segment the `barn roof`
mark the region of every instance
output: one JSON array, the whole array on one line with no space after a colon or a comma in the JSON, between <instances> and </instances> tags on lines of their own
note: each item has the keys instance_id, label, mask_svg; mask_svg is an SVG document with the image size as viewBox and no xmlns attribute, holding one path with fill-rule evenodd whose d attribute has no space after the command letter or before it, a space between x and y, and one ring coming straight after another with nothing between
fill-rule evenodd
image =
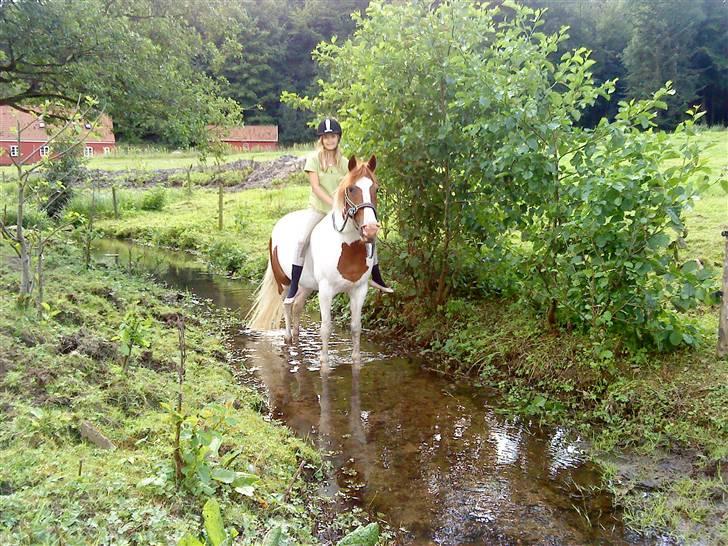
<instances>
[{"instance_id":1,"label":"barn roof","mask_svg":"<svg viewBox=\"0 0 728 546\"><path fill-rule=\"evenodd\" d=\"M33 114L23 112L3 104L0 108L0 141L17 142L17 126L19 121L22 131L21 142L44 142L48 140L48 126L43 124L42 118ZM97 125L84 138L85 143L114 143L113 123L110 117L106 115L102 115Z\"/></svg>"},{"instance_id":2,"label":"barn roof","mask_svg":"<svg viewBox=\"0 0 728 546\"><path fill-rule=\"evenodd\" d=\"M278 142L278 127L275 125L250 125L228 128L222 128L210 127L219 132L221 141L262 142Z\"/></svg>"}]
</instances>

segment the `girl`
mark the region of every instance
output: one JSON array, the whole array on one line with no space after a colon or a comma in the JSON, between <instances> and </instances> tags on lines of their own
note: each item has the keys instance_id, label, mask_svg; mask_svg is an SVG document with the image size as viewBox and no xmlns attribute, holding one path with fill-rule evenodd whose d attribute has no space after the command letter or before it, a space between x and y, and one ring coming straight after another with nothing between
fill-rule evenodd
<instances>
[{"instance_id":1,"label":"girl","mask_svg":"<svg viewBox=\"0 0 728 546\"><path fill-rule=\"evenodd\" d=\"M298 289L298 285L303 268L304 258L312 230L331 209L333 205L333 195L337 188L340 181L348 172L348 163L341 153L339 146L342 134L342 130L338 121L332 118L326 118L319 125L317 129L318 142L316 151L307 158L304 169L308 175L311 187L307 221L301 228L300 236L297 246L297 255L293 265L291 282L287 296L284 301L285 306L292 304ZM374 257L374 263L369 284L385 293L393 293L392 289L385 284L380 273L376 251Z\"/></svg>"}]
</instances>

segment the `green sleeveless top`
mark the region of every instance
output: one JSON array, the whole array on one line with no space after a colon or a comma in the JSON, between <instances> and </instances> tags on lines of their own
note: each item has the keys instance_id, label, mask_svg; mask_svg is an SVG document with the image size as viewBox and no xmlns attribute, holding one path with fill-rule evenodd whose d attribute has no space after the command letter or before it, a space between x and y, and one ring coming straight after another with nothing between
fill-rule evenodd
<instances>
[{"instance_id":1,"label":"green sleeveless top","mask_svg":"<svg viewBox=\"0 0 728 546\"><path fill-rule=\"evenodd\" d=\"M321 187L333 197L336 190L341 180L348 173L348 161L342 154L338 166L330 166L324 171L322 171L317 151L307 156L303 171L308 172L313 172L317 173ZM332 207L316 196L312 189L309 199L309 206L314 209L324 214L328 213Z\"/></svg>"}]
</instances>

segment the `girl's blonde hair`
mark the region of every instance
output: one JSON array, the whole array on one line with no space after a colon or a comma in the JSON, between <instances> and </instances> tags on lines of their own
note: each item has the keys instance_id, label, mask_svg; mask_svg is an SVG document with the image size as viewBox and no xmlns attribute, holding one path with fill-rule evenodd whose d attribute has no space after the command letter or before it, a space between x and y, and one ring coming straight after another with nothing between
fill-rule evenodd
<instances>
[{"instance_id":1,"label":"girl's blonde hair","mask_svg":"<svg viewBox=\"0 0 728 546\"><path fill-rule=\"evenodd\" d=\"M316 147L318 155L319 164L324 171L332 164L325 159L331 159L329 152L324 148L323 141L324 136L323 135L318 138ZM338 140L336 148L333 153L333 165L338 166L341 161L342 156L340 148L341 135L337 134Z\"/></svg>"}]
</instances>

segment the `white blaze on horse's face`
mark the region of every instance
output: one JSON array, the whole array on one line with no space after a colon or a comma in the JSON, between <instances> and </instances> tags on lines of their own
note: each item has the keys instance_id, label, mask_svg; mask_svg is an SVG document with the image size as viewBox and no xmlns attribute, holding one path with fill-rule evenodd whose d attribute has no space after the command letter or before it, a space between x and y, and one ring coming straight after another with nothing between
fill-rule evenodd
<instances>
[{"instance_id":1,"label":"white blaze on horse's face","mask_svg":"<svg viewBox=\"0 0 728 546\"><path fill-rule=\"evenodd\" d=\"M356 219L360 227L360 234L363 241L368 242L373 242L379 230L379 225L374 210L369 207L364 207L356 215L361 217ZM362 203L370 203L376 208L376 187L373 181L367 177L363 177L356 182L355 186L361 191Z\"/></svg>"}]
</instances>

